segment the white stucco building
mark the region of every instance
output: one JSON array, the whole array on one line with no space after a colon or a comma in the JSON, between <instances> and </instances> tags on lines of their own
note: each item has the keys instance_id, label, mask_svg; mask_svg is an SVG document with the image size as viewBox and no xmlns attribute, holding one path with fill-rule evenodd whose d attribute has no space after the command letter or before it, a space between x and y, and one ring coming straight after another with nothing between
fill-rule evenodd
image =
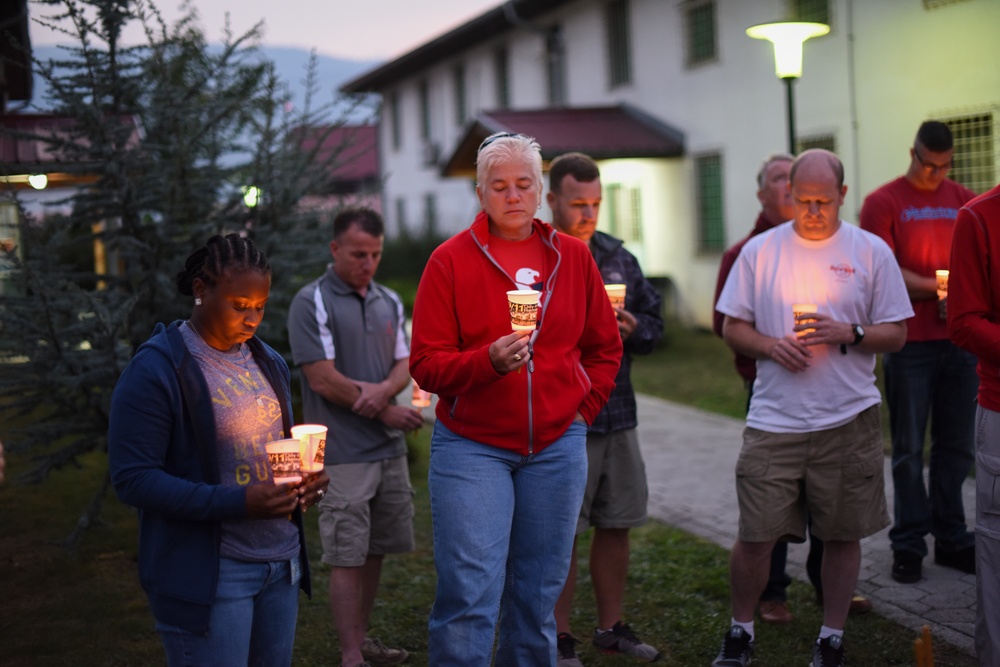
<instances>
[{"instance_id":1,"label":"white stucco building","mask_svg":"<svg viewBox=\"0 0 1000 667\"><path fill-rule=\"evenodd\" d=\"M473 20L343 85L342 90L382 94L379 146L383 207L391 234L404 226L415 233L429 225L449 234L468 226L478 209L470 173L477 143L494 129L534 134L548 159L567 150L582 150L599 158L605 199L599 227L624 239L649 276L663 279L671 312L689 323L710 326L713 291L721 252L748 232L758 211L755 174L765 155L788 149L785 89L775 74L771 44L747 37L745 29L758 23L796 19L829 22L830 34L806 42L803 77L794 83L797 148L820 146L834 149L844 161L849 192L841 215L853 223L866 193L906 171L915 130L923 120L934 118L950 123L956 137L954 178L981 192L1000 179L1000 0L509 0ZM598 128L575 120L584 111L616 119ZM544 206L539 217L551 219Z\"/></svg>"}]
</instances>

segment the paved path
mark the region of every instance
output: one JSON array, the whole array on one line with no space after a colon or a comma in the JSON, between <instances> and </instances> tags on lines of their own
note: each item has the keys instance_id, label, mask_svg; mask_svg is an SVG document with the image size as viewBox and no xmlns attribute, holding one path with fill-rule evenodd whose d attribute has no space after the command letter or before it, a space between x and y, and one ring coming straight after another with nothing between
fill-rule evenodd
<instances>
[{"instance_id":1,"label":"paved path","mask_svg":"<svg viewBox=\"0 0 1000 667\"><path fill-rule=\"evenodd\" d=\"M640 394L638 398L640 440L646 464L650 493L649 511L652 517L715 542L728 549L732 547L736 533L738 509L735 493L734 467L742 439L743 422ZM918 633L924 624L930 624L934 636L974 654L975 577L933 564L933 539L928 540L930 557L924 559L923 578L918 584L900 585L891 578L892 555L887 528L862 541L862 564L857 590L873 600L875 611ZM806 581L805 564L807 545L792 545L789 550L788 573L801 581ZM974 525L974 484L970 481L965 484L965 505L969 526ZM892 513L892 481L887 458L885 472L890 517Z\"/></svg>"}]
</instances>

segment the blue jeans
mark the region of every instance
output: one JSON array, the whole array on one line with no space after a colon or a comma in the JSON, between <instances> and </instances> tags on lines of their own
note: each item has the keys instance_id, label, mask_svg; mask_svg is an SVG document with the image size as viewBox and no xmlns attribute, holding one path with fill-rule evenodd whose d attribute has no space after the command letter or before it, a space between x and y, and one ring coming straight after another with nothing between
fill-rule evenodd
<instances>
[{"instance_id":1,"label":"blue jeans","mask_svg":"<svg viewBox=\"0 0 1000 667\"><path fill-rule=\"evenodd\" d=\"M587 474L586 425L574 422L558 441L529 457L459 437L438 421L433 431L428 478L432 511L437 590L429 621L429 664L438 667L488 667L497 631L496 667L555 665L556 647L555 603L565 584Z\"/></svg>"},{"instance_id":2,"label":"blue jeans","mask_svg":"<svg viewBox=\"0 0 1000 667\"><path fill-rule=\"evenodd\" d=\"M298 606L299 582L301 577L300 562L297 556L290 561L270 562L248 562L220 558L216 599L211 611L208 634L204 636L173 626L157 623L156 628L160 635L170 667L187 666L279 667L290 666L292 659Z\"/></svg>"},{"instance_id":3,"label":"blue jeans","mask_svg":"<svg viewBox=\"0 0 1000 667\"><path fill-rule=\"evenodd\" d=\"M892 467L894 486L894 523L889 533L893 551L907 551L923 556L927 555L926 534L932 533L943 550L957 550L973 545L975 536L967 530L961 486L969 474L974 458L975 415L978 386L975 356L946 340L908 342L899 352L885 354L883 358L887 401L892 435ZM931 424L931 444L929 468L929 488L925 487L923 475L923 451L928 418Z\"/></svg>"}]
</instances>

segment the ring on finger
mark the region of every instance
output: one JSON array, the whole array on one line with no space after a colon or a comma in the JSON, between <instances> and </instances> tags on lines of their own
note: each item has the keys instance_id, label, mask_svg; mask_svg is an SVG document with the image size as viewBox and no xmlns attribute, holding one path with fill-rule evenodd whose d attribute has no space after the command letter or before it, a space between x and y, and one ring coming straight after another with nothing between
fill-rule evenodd
<instances>
[{"instance_id":1,"label":"ring on finger","mask_svg":"<svg viewBox=\"0 0 1000 667\"><path fill-rule=\"evenodd\" d=\"M519 353L515 353L514 358L514 360L519 362L522 358L520 354Z\"/></svg>"},{"instance_id":2,"label":"ring on finger","mask_svg":"<svg viewBox=\"0 0 1000 667\"><path fill-rule=\"evenodd\" d=\"M319 499L322 499L325 495L325 490L320 489L320 490L317 491L317 495Z\"/></svg>"}]
</instances>

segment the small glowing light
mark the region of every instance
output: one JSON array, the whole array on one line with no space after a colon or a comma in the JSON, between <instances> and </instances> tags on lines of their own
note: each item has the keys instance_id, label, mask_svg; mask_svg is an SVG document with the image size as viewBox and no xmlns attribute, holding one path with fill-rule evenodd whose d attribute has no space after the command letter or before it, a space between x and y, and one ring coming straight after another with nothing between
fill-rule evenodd
<instances>
[{"instance_id":1,"label":"small glowing light","mask_svg":"<svg viewBox=\"0 0 1000 667\"><path fill-rule=\"evenodd\" d=\"M48 179L46 174L35 174L28 177L28 182L31 187L37 190L41 190L45 189L47 185Z\"/></svg>"},{"instance_id":2,"label":"small glowing light","mask_svg":"<svg viewBox=\"0 0 1000 667\"><path fill-rule=\"evenodd\" d=\"M261 189L256 186L245 186L243 189L243 203L249 208L253 208L257 206L260 200L261 194Z\"/></svg>"},{"instance_id":3,"label":"small glowing light","mask_svg":"<svg viewBox=\"0 0 1000 667\"><path fill-rule=\"evenodd\" d=\"M802 73L802 44L808 39L828 34L831 28L824 23L801 22L780 22L775 23L755 25L745 31L750 38L770 40L774 46L776 75L780 78L800 78Z\"/></svg>"}]
</instances>

